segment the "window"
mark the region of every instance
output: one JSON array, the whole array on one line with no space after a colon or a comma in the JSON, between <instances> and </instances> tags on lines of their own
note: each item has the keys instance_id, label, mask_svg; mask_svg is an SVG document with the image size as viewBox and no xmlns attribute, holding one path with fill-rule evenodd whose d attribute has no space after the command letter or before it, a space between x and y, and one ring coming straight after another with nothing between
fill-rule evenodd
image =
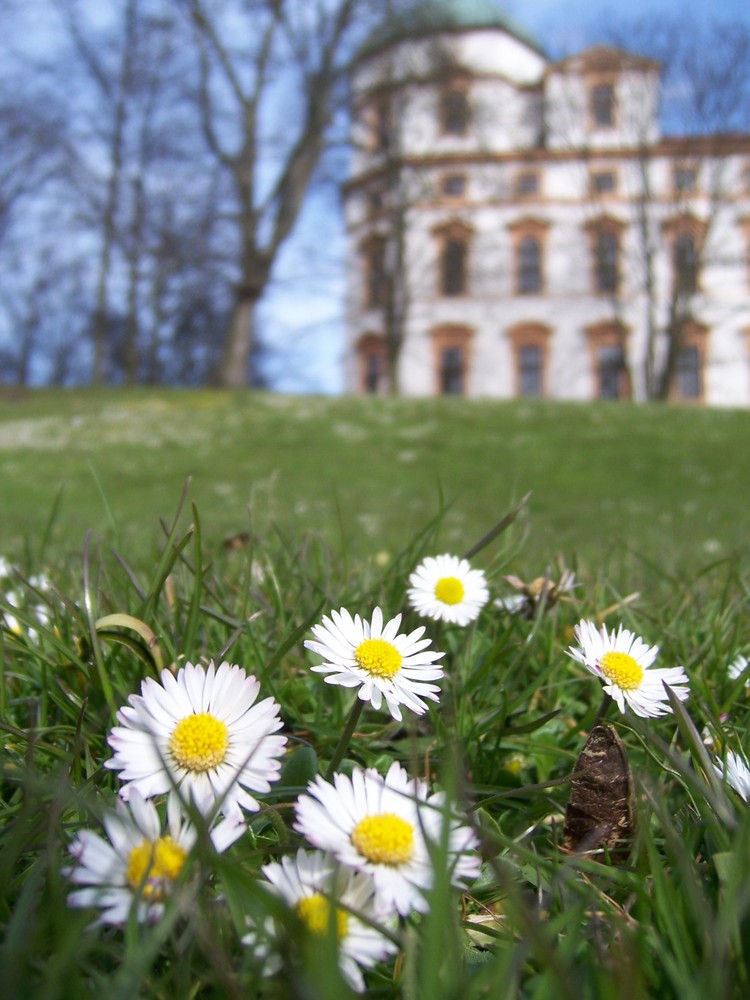
<instances>
[{"instance_id":1,"label":"window","mask_svg":"<svg viewBox=\"0 0 750 1000\"><path fill-rule=\"evenodd\" d=\"M515 267L515 293L521 295L531 295L543 293L544 288L544 270L543 265L545 241L550 224L542 219L526 217L509 226L513 244L513 256Z\"/></svg>"},{"instance_id":2,"label":"window","mask_svg":"<svg viewBox=\"0 0 750 1000\"><path fill-rule=\"evenodd\" d=\"M630 397L630 382L626 358L626 343L627 329L617 322L607 322L588 327L585 331L589 340L594 380L594 398L605 400L626 399Z\"/></svg>"},{"instance_id":3,"label":"window","mask_svg":"<svg viewBox=\"0 0 750 1000\"><path fill-rule=\"evenodd\" d=\"M373 189L368 192L367 197L367 206L370 217L378 215L384 209L385 201L383 191L379 189Z\"/></svg>"},{"instance_id":4,"label":"window","mask_svg":"<svg viewBox=\"0 0 750 1000\"><path fill-rule=\"evenodd\" d=\"M621 395L622 376L625 370L624 354L621 345L599 345L597 352L599 389L598 398L603 399L619 399Z\"/></svg>"},{"instance_id":5,"label":"window","mask_svg":"<svg viewBox=\"0 0 750 1000\"><path fill-rule=\"evenodd\" d=\"M675 240L673 250L674 286L676 295L691 295L697 292L698 267L698 255L693 234L685 232L678 235Z\"/></svg>"},{"instance_id":6,"label":"window","mask_svg":"<svg viewBox=\"0 0 750 1000\"><path fill-rule=\"evenodd\" d=\"M679 339L679 348L675 361L675 366L670 389L670 398L682 401L701 401L704 396L704 369L708 328L691 321L685 321L678 333Z\"/></svg>"},{"instance_id":7,"label":"window","mask_svg":"<svg viewBox=\"0 0 750 1000\"><path fill-rule=\"evenodd\" d=\"M692 214L683 214L666 222L662 225L670 246L673 275L672 294L677 297L695 295L700 289L700 258L707 231L707 225Z\"/></svg>"},{"instance_id":8,"label":"window","mask_svg":"<svg viewBox=\"0 0 750 1000\"><path fill-rule=\"evenodd\" d=\"M590 95L591 120L597 127L612 127L614 123L614 86L610 83L600 83L592 87Z\"/></svg>"},{"instance_id":9,"label":"window","mask_svg":"<svg viewBox=\"0 0 750 1000\"><path fill-rule=\"evenodd\" d=\"M442 294L446 296L460 296L466 293L466 246L463 240L454 237L446 239L443 248L441 284Z\"/></svg>"},{"instance_id":10,"label":"window","mask_svg":"<svg viewBox=\"0 0 750 1000\"><path fill-rule=\"evenodd\" d=\"M469 356L472 334L471 328L459 326L448 326L432 330L435 358L435 374L436 392L441 395L462 395L466 393L467 385L467 374L469 366Z\"/></svg>"},{"instance_id":11,"label":"window","mask_svg":"<svg viewBox=\"0 0 750 1000\"><path fill-rule=\"evenodd\" d=\"M363 247L363 252L365 271L365 304L367 308L380 308L386 303L387 279L385 260L386 241L384 237L375 236L368 240Z\"/></svg>"},{"instance_id":12,"label":"window","mask_svg":"<svg viewBox=\"0 0 750 1000\"><path fill-rule=\"evenodd\" d=\"M539 240L532 236L522 238L518 246L518 260L517 264L518 278L518 294L535 294L540 292L542 287L541 258L541 248Z\"/></svg>"},{"instance_id":13,"label":"window","mask_svg":"<svg viewBox=\"0 0 750 1000\"><path fill-rule=\"evenodd\" d=\"M386 354L384 338L378 334L370 333L362 336L357 344L357 349L359 376L359 392L366 394L377 394L385 391L387 378L386 373Z\"/></svg>"},{"instance_id":14,"label":"window","mask_svg":"<svg viewBox=\"0 0 750 1000\"><path fill-rule=\"evenodd\" d=\"M595 263L596 291L603 294L616 294L619 286L619 239L615 233L607 231L600 231L596 237Z\"/></svg>"},{"instance_id":15,"label":"window","mask_svg":"<svg viewBox=\"0 0 750 1000\"><path fill-rule=\"evenodd\" d=\"M465 366L464 349L458 345L451 347L444 347L441 352L440 381L442 395L459 395L463 393L463 375Z\"/></svg>"},{"instance_id":16,"label":"window","mask_svg":"<svg viewBox=\"0 0 750 1000\"><path fill-rule=\"evenodd\" d=\"M522 397L542 397L546 395L546 383L547 361L551 329L543 324L535 323L522 323L510 328L507 332L511 341L515 365L515 395Z\"/></svg>"},{"instance_id":17,"label":"window","mask_svg":"<svg viewBox=\"0 0 750 1000\"><path fill-rule=\"evenodd\" d=\"M680 349L677 359L676 370L676 387L677 395L682 399L697 399L701 398L700 352L698 346L688 346Z\"/></svg>"},{"instance_id":18,"label":"window","mask_svg":"<svg viewBox=\"0 0 750 1000\"><path fill-rule=\"evenodd\" d=\"M697 173L694 167L676 166L673 172L673 184L675 192L679 195L694 192L696 188L697 178Z\"/></svg>"},{"instance_id":19,"label":"window","mask_svg":"<svg viewBox=\"0 0 750 1000\"><path fill-rule=\"evenodd\" d=\"M537 195L539 191L539 175L535 172L526 171L521 173L516 177L515 186L515 192L518 197L529 197Z\"/></svg>"},{"instance_id":20,"label":"window","mask_svg":"<svg viewBox=\"0 0 750 1000\"><path fill-rule=\"evenodd\" d=\"M526 397L542 397L542 361L543 357L541 347L537 345L525 345L519 349L519 372L518 395Z\"/></svg>"},{"instance_id":21,"label":"window","mask_svg":"<svg viewBox=\"0 0 750 1000\"><path fill-rule=\"evenodd\" d=\"M453 221L434 229L433 234L438 238L438 294L442 296L462 296L468 294L469 274L468 276L469 247L472 231L468 226L460 221Z\"/></svg>"},{"instance_id":22,"label":"window","mask_svg":"<svg viewBox=\"0 0 750 1000\"><path fill-rule=\"evenodd\" d=\"M464 196L466 188L466 178L464 174L448 174L442 180L442 192L446 197L459 198Z\"/></svg>"},{"instance_id":23,"label":"window","mask_svg":"<svg viewBox=\"0 0 750 1000\"><path fill-rule=\"evenodd\" d=\"M586 226L590 242L592 287L595 294L608 295L617 295L620 291L621 249L621 243L624 224L617 218L607 215L603 215L591 221Z\"/></svg>"},{"instance_id":24,"label":"window","mask_svg":"<svg viewBox=\"0 0 750 1000\"><path fill-rule=\"evenodd\" d=\"M441 130L445 134L463 136L467 132L469 120L469 105L467 93L464 87L455 86L444 91L441 98L440 109Z\"/></svg>"},{"instance_id":25,"label":"window","mask_svg":"<svg viewBox=\"0 0 750 1000\"><path fill-rule=\"evenodd\" d=\"M371 122L372 146L374 151L383 153L388 151L391 145L392 129L392 110L390 98L386 95L379 95L371 106Z\"/></svg>"},{"instance_id":26,"label":"window","mask_svg":"<svg viewBox=\"0 0 750 1000\"><path fill-rule=\"evenodd\" d=\"M616 190L616 176L614 172L610 171L597 171L592 174L591 181L591 189L594 194L599 196L614 193Z\"/></svg>"}]
</instances>

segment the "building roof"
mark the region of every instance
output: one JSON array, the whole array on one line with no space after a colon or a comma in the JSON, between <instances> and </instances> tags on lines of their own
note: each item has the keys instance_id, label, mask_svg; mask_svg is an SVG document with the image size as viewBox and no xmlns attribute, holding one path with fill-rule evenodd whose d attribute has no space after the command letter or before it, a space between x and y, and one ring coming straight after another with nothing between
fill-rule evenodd
<instances>
[{"instance_id":1,"label":"building roof","mask_svg":"<svg viewBox=\"0 0 750 1000\"><path fill-rule=\"evenodd\" d=\"M651 58L633 54L616 47L599 44L565 58L549 66L548 72L571 70L575 72L593 72L635 70L640 71L657 70L661 67L659 62Z\"/></svg>"},{"instance_id":2,"label":"building roof","mask_svg":"<svg viewBox=\"0 0 750 1000\"><path fill-rule=\"evenodd\" d=\"M373 32L370 38L360 50L358 58L365 58L388 46L403 40L417 38L437 33L490 29L503 31L539 53L544 54L540 44L533 36L499 8L494 0L414 0L404 10L388 18L379 29Z\"/></svg>"}]
</instances>

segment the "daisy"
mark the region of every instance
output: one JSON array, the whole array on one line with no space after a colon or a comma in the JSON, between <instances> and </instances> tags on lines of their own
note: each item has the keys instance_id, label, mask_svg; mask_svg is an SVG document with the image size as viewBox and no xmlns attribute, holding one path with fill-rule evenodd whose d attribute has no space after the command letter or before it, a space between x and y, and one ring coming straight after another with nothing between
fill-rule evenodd
<instances>
[{"instance_id":1,"label":"daisy","mask_svg":"<svg viewBox=\"0 0 750 1000\"><path fill-rule=\"evenodd\" d=\"M435 620L442 620L464 626L476 618L490 597L485 576L481 570L472 569L467 559L445 554L435 557L426 557L409 577L410 586L407 595L413 608L422 616Z\"/></svg>"},{"instance_id":2,"label":"daisy","mask_svg":"<svg viewBox=\"0 0 750 1000\"><path fill-rule=\"evenodd\" d=\"M739 654L727 668L728 675L730 679L734 680L740 677L747 669L749 661L746 656ZM750 671L746 677L745 684L746 687L750 687Z\"/></svg>"},{"instance_id":3,"label":"daisy","mask_svg":"<svg viewBox=\"0 0 750 1000\"><path fill-rule=\"evenodd\" d=\"M267 792L280 773L279 757L285 749L286 737L270 735L282 727L278 705L271 697L256 703L260 688L259 682L238 666L222 663L217 669L211 661L207 669L187 662L175 676L167 670L162 672L160 684L149 678L141 684L141 694L129 696L129 704L116 714L121 725L114 728L107 739L115 754L104 766L119 771L119 777L125 782L119 794L127 801L134 790L145 798L176 791L186 801L191 800L204 815L215 808L226 815L259 808L258 802L246 791Z\"/></svg>"},{"instance_id":4,"label":"daisy","mask_svg":"<svg viewBox=\"0 0 750 1000\"><path fill-rule=\"evenodd\" d=\"M726 757L726 764L719 757L713 766L719 777L726 781L737 793L746 802L750 800L750 769L741 757L733 751L728 751Z\"/></svg>"},{"instance_id":5,"label":"daisy","mask_svg":"<svg viewBox=\"0 0 750 1000\"><path fill-rule=\"evenodd\" d=\"M164 913L164 902L182 872L197 837L196 829L184 818L176 799L169 799L168 806L167 832L163 834L161 821L153 804L134 791L127 806L117 800L114 811L104 816L103 823L110 842L89 830L79 830L69 849L75 864L63 869L63 874L80 887L68 895L68 904L73 907L99 907L102 911L95 923L121 925L126 923L133 908L138 922L156 922ZM222 822L209 834L214 847L219 852L225 851L245 830L247 826L235 816Z\"/></svg>"},{"instance_id":6,"label":"daisy","mask_svg":"<svg viewBox=\"0 0 750 1000\"><path fill-rule=\"evenodd\" d=\"M448 822L447 845L452 885L460 887L479 873L480 859L476 852L477 840L472 830L448 813L443 793L429 794L428 786L418 779L410 780L405 769L394 761L384 778L373 768L365 770L354 767L351 777L336 773L331 784L318 777L297 800L295 829L316 847L332 853L341 864L373 876L378 913L407 915L411 910L425 911L428 905L424 895L434 883L434 850L443 840L444 826Z\"/></svg>"},{"instance_id":7,"label":"daisy","mask_svg":"<svg viewBox=\"0 0 750 1000\"><path fill-rule=\"evenodd\" d=\"M652 665L658 653L658 646L649 647L642 639L621 625L616 632L608 632L604 624L599 631L594 623L583 620L573 630L580 647L570 647L567 653L604 682L604 690L617 704L621 712L625 713L627 705L639 717L657 717L672 711L664 685L668 685L680 701L688 697L688 679L682 667L653 669Z\"/></svg>"},{"instance_id":8,"label":"daisy","mask_svg":"<svg viewBox=\"0 0 750 1000\"><path fill-rule=\"evenodd\" d=\"M300 848L295 858L283 857L280 863L274 862L261 867L270 891L281 898L303 923L312 935L325 936L332 921L335 925L338 944L339 969L349 985L357 992L364 992L365 984L360 967L369 969L398 950L397 944L372 925L376 920L374 884L370 876L338 865L333 857L322 852L306 852ZM283 931L278 922L269 917L260 927L248 917L249 933L242 938L243 943L254 948L256 955L265 960L264 974L272 975L282 967L281 947Z\"/></svg>"},{"instance_id":9,"label":"daisy","mask_svg":"<svg viewBox=\"0 0 750 1000\"><path fill-rule=\"evenodd\" d=\"M426 651L431 639L423 639L424 625L408 634L399 634L400 614L384 625L382 611L376 606L370 623L356 614L353 618L345 608L331 612L331 617L324 616L321 624L313 627L314 640L306 640L304 646L323 657L325 662L311 668L314 672L325 673L327 683L359 688L358 696L361 701L369 701L374 709L379 709L384 698L391 716L401 721L401 703L420 716L427 710L424 698L435 702L439 701L439 687L431 682L441 678L444 670L434 662L445 655L441 652Z\"/></svg>"}]
</instances>

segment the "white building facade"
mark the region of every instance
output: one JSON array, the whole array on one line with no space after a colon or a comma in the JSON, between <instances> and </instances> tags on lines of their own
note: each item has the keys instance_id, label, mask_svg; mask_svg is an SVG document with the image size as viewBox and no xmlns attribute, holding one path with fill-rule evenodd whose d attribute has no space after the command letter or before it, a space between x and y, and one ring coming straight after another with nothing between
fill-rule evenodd
<instances>
[{"instance_id":1,"label":"white building facade","mask_svg":"<svg viewBox=\"0 0 750 1000\"><path fill-rule=\"evenodd\" d=\"M663 137L659 125L660 68L651 60L601 45L554 63L489 0L430 0L419 7L423 17L399 24L365 49L352 77L354 157L344 196L348 248L346 390L424 396L448 393L501 398L537 396L571 400L668 398L733 406L750 406L750 136Z\"/></svg>"}]
</instances>

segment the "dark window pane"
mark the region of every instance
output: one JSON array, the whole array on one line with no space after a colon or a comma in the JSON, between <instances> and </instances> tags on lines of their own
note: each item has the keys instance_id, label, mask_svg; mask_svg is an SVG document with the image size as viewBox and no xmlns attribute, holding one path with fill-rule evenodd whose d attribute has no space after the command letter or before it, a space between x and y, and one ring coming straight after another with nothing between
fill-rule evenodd
<instances>
[{"instance_id":1,"label":"dark window pane","mask_svg":"<svg viewBox=\"0 0 750 1000\"><path fill-rule=\"evenodd\" d=\"M384 240L375 240L369 247L367 254L367 305L372 308L380 307L385 304L386 290L385 245Z\"/></svg>"},{"instance_id":2,"label":"dark window pane","mask_svg":"<svg viewBox=\"0 0 750 1000\"><path fill-rule=\"evenodd\" d=\"M675 282L677 291L682 294L693 294L697 289L698 257L693 236L687 233L683 233L675 239L674 252Z\"/></svg>"},{"instance_id":3,"label":"dark window pane","mask_svg":"<svg viewBox=\"0 0 750 1000\"><path fill-rule=\"evenodd\" d=\"M613 234L604 232L597 235L596 244L596 277L597 291L601 293L615 293L618 287L619 255L619 245L617 237Z\"/></svg>"},{"instance_id":4,"label":"dark window pane","mask_svg":"<svg viewBox=\"0 0 750 1000\"><path fill-rule=\"evenodd\" d=\"M625 369L623 351L621 347L616 345L601 345L598 350L599 399L619 399L621 395L622 384Z\"/></svg>"},{"instance_id":5,"label":"dark window pane","mask_svg":"<svg viewBox=\"0 0 750 1000\"><path fill-rule=\"evenodd\" d=\"M463 394L464 351L462 347L444 347L441 352L441 358L440 381L442 394Z\"/></svg>"},{"instance_id":6,"label":"dark window pane","mask_svg":"<svg viewBox=\"0 0 750 1000\"><path fill-rule=\"evenodd\" d=\"M600 194L612 192L615 190L615 175L610 172L601 172L593 175L593 189L595 193Z\"/></svg>"},{"instance_id":7,"label":"dark window pane","mask_svg":"<svg viewBox=\"0 0 750 1000\"><path fill-rule=\"evenodd\" d=\"M677 363L677 391L680 398L689 399L695 399L701 397L700 378L700 353L698 347L683 347L678 354Z\"/></svg>"},{"instance_id":8,"label":"dark window pane","mask_svg":"<svg viewBox=\"0 0 750 1000\"><path fill-rule=\"evenodd\" d=\"M518 252L518 263L519 293L524 294L532 294L540 292L542 287L541 270L541 248L538 240L532 237L527 237L520 241Z\"/></svg>"},{"instance_id":9,"label":"dark window pane","mask_svg":"<svg viewBox=\"0 0 750 1000\"><path fill-rule=\"evenodd\" d=\"M376 354L372 353L365 356L365 392L370 393L377 393L379 389L381 370L381 364L380 357Z\"/></svg>"},{"instance_id":10,"label":"dark window pane","mask_svg":"<svg viewBox=\"0 0 750 1000\"><path fill-rule=\"evenodd\" d=\"M452 197L458 197L463 196L465 192L466 182L465 174L452 174L446 176L443 180L442 190L445 195Z\"/></svg>"},{"instance_id":11,"label":"dark window pane","mask_svg":"<svg viewBox=\"0 0 750 1000\"><path fill-rule=\"evenodd\" d=\"M519 196L530 196L538 193L539 185L538 175L535 173L521 173L516 180L516 191Z\"/></svg>"},{"instance_id":12,"label":"dark window pane","mask_svg":"<svg viewBox=\"0 0 750 1000\"><path fill-rule=\"evenodd\" d=\"M464 90L456 90L447 91L443 96L441 110L443 132L455 135L465 135L468 125L469 110L467 96Z\"/></svg>"},{"instance_id":13,"label":"dark window pane","mask_svg":"<svg viewBox=\"0 0 750 1000\"><path fill-rule=\"evenodd\" d=\"M614 91L612 85L608 84L594 86L591 93L591 105L593 121L598 125L603 126L611 126L614 122Z\"/></svg>"},{"instance_id":14,"label":"dark window pane","mask_svg":"<svg viewBox=\"0 0 750 1000\"><path fill-rule=\"evenodd\" d=\"M694 191L696 184L696 171L692 168L681 168L677 167L674 172L674 185L676 190L684 193Z\"/></svg>"},{"instance_id":15,"label":"dark window pane","mask_svg":"<svg viewBox=\"0 0 750 1000\"><path fill-rule=\"evenodd\" d=\"M454 238L449 238L444 243L442 259L442 293L447 296L457 296L465 294L466 286L466 245L464 241Z\"/></svg>"},{"instance_id":16,"label":"dark window pane","mask_svg":"<svg viewBox=\"0 0 750 1000\"><path fill-rule=\"evenodd\" d=\"M519 355L519 392L521 396L532 396L537 397L542 395L542 349L536 345L525 345L520 348Z\"/></svg>"}]
</instances>

